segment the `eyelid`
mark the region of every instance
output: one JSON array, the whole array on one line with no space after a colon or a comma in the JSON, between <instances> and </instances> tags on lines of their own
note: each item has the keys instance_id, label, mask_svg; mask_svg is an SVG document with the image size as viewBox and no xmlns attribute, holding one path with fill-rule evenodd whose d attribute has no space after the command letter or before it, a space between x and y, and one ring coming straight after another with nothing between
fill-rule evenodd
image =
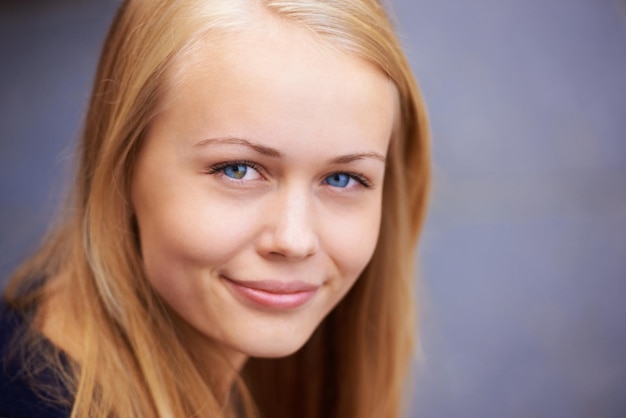
<instances>
[{"instance_id":1,"label":"eyelid","mask_svg":"<svg viewBox=\"0 0 626 418\"><path fill-rule=\"evenodd\" d=\"M233 160L231 161L226 161L209 166L207 170L207 174L215 174L227 167L235 165L245 165L257 171L261 175L264 170L263 166L253 161L249 160Z\"/></svg>"}]
</instances>

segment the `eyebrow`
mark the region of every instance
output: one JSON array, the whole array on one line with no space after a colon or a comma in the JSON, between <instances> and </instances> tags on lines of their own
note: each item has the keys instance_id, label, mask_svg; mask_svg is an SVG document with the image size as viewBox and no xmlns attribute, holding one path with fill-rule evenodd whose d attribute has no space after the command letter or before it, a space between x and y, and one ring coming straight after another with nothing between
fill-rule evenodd
<instances>
[{"instance_id":1,"label":"eyebrow","mask_svg":"<svg viewBox=\"0 0 626 418\"><path fill-rule=\"evenodd\" d=\"M283 154L275 148L257 144L247 139L235 137L223 137L221 138L211 138L202 140L195 144L194 147L198 147L210 144L230 144L246 146L263 155L274 158L283 158ZM386 163L386 157L380 153L374 152L364 152L362 153L354 153L340 156L333 158L328 162L331 164L345 164L364 159L371 158Z\"/></svg>"},{"instance_id":2,"label":"eyebrow","mask_svg":"<svg viewBox=\"0 0 626 418\"><path fill-rule=\"evenodd\" d=\"M229 144L242 145L250 148L263 155L275 158L282 158L283 154L279 151L274 148L256 144L246 139L234 137L225 137L223 138L211 138L203 140L195 144L194 147L199 147L204 145L217 143L220 144Z\"/></svg>"},{"instance_id":3,"label":"eyebrow","mask_svg":"<svg viewBox=\"0 0 626 418\"><path fill-rule=\"evenodd\" d=\"M380 161L386 164L386 158L382 154L374 152L366 152L364 153L357 153L345 155L334 158L330 160L330 163L335 164L343 164L348 163L359 160L368 158L372 158Z\"/></svg>"}]
</instances>

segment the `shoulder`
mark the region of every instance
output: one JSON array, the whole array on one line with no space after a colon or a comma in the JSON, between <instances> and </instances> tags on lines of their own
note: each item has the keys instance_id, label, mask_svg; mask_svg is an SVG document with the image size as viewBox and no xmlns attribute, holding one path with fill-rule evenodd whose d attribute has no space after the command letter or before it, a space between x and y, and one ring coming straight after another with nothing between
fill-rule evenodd
<instances>
[{"instance_id":1,"label":"shoulder","mask_svg":"<svg viewBox=\"0 0 626 418\"><path fill-rule=\"evenodd\" d=\"M31 417L50 418L65 418L69 416L69 411L47 403L38 396L33 390L30 379L24 374L22 356L16 346L27 325L23 315L7 306L4 301L0 301L0 418L27 418Z\"/></svg>"}]
</instances>

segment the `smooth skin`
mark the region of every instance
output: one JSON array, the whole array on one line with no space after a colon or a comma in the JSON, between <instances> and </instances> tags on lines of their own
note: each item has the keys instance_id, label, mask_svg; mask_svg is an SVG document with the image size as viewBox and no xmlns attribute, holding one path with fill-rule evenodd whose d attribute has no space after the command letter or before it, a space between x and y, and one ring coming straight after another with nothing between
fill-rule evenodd
<instances>
[{"instance_id":1,"label":"smooth skin","mask_svg":"<svg viewBox=\"0 0 626 418\"><path fill-rule=\"evenodd\" d=\"M396 89L386 75L369 63L332 48L306 30L269 17L264 23L224 37L220 42L208 42L194 51L193 64L178 67L164 96L165 110L153 121L138 158L132 185L132 201L138 222L141 248L147 277L160 296L184 319L206 336L220 343L232 356L233 363L241 366L247 357L279 357L291 354L303 345L323 319L351 288L369 261L375 249L380 225L385 159L397 111ZM233 290L232 280L242 283L264 281L288 287L295 283L314 287L313 295L294 307L257 304Z\"/></svg>"}]
</instances>

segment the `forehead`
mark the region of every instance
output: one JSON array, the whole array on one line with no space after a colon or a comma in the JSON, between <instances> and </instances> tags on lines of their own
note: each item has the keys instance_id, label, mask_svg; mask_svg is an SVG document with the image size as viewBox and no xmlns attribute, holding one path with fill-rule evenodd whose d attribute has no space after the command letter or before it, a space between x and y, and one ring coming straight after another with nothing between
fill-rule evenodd
<instances>
[{"instance_id":1,"label":"forehead","mask_svg":"<svg viewBox=\"0 0 626 418\"><path fill-rule=\"evenodd\" d=\"M204 132L222 127L224 131L236 131L243 128L231 124L250 125L260 133L266 132L271 136L276 134L277 119L290 122L281 133L299 136L298 128L317 129L319 135L331 134L339 138L344 136L379 137L389 138L397 112L397 96L395 87L388 77L373 64L341 50L305 27L272 17L259 19L256 23L234 32L216 34L208 33L177 58L173 65L163 99L166 111L164 116L175 124L198 124L196 132ZM184 130L190 126L179 126Z\"/></svg>"},{"instance_id":2,"label":"forehead","mask_svg":"<svg viewBox=\"0 0 626 418\"><path fill-rule=\"evenodd\" d=\"M207 81L221 70L232 71L233 64L240 64L247 61L248 67L258 72L261 68L254 66L262 63L269 68L274 60L274 76L281 76L289 71L290 67L281 66L285 61L278 59L286 50L291 57L291 63L311 63L325 59L335 61L335 70L341 67L350 67L357 72L366 72L387 79L390 89L397 95L395 85L377 65L360 57L348 50L347 45L352 43L345 34L333 36L319 34L303 24L273 14L260 7L253 10L248 9L242 10L232 26L207 31L193 38L175 57L166 75L166 85L171 96L182 85L191 82L200 75Z\"/></svg>"}]
</instances>

